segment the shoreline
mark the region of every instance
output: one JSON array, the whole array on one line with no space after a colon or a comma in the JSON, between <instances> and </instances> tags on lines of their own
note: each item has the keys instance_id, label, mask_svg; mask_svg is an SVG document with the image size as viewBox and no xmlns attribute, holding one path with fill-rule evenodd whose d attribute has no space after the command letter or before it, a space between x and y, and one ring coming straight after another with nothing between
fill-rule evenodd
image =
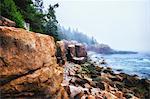
<instances>
[{"instance_id":1,"label":"shoreline","mask_svg":"<svg viewBox=\"0 0 150 99\"><path fill-rule=\"evenodd\" d=\"M135 54L114 54L110 55L100 54L96 55L98 54L94 52L88 52L89 54L88 53L90 60L92 60L94 63L101 64L97 61L99 61L101 57L103 57L107 64L106 66L111 67L114 71L116 73L125 73L131 75L135 75L139 76L139 78L149 79L150 81L150 73L148 72L150 69L149 67L150 63L150 57L146 54L139 54L141 53ZM138 68L139 67L141 68Z\"/></svg>"},{"instance_id":2,"label":"shoreline","mask_svg":"<svg viewBox=\"0 0 150 99\"><path fill-rule=\"evenodd\" d=\"M117 98L123 99L127 99L131 98L138 99L145 99L149 98L150 94L149 95L150 87L150 80L146 79L140 78L138 76L126 74L127 73L118 73L120 74L115 73L113 69L109 67L99 66L96 64L95 64L88 60L88 61L83 64L75 64L71 62L67 62L65 66L64 65L65 70L64 77L64 81L62 82L62 86L64 86L70 97L71 98L79 97L79 99L83 98L84 99L87 97L89 99L104 99L102 98L111 99L119 99ZM93 97L94 98L89 98L89 97Z\"/></svg>"}]
</instances>

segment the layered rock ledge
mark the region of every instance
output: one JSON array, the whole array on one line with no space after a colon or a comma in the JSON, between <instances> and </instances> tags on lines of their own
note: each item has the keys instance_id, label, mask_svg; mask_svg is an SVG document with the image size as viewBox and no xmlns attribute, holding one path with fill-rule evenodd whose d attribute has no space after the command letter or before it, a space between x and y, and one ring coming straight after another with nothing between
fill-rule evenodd
<instances>
[{"instance_id":1,"label":"layered rock ledge","mask_svg":"<svg viewBox=\"0 0 150 99\"><path fill-rule=\"evenodd\" d=\"M56 46L53 37L37 33L30 32L23 29L22 29L11 27L0 26L0 88L1 98L29 98L27 97L34 98L60 98L64 97L63 98L67 99L67 94L64 89L61 85L61 83L63 79L63 68L58 65L57 62L55 55L56 53Z\"/></svg>"}]
</instances>

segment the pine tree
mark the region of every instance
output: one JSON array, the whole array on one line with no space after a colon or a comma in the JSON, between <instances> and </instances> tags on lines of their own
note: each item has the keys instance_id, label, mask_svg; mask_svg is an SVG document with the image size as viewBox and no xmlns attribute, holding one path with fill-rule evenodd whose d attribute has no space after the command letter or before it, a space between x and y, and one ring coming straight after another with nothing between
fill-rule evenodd
<instances>
[{"instance_id":1,"label":"pine tree","mask_svg":"<svg viewBox=\"0 0 150 99\"><path fill-rule=\"evenodd\" d=\"M58 21L56 19L55 12L54 8L56 8L60 5L56 4L54 6L50 5L49 6L47 17L47 23L45 29L46 29L46 33L49 35L53 36L55 39L55 41L59 40L58 33L58 27L57 27L58 25Z\"/></svg>"},{"instance_id":2,"label":"pine tree","mask_svg":"<svg viewBox=\"0 0 150 99\"><path fill-rule=\"evenodd\" d=\"M24 21L22 16L20 12L18 11L14 1L12 0L1 0L0 7L0 14L5 17L10 19L11 20L16 22L17 27L23 27L23 21Z\"/></svg>"}]
</instances>

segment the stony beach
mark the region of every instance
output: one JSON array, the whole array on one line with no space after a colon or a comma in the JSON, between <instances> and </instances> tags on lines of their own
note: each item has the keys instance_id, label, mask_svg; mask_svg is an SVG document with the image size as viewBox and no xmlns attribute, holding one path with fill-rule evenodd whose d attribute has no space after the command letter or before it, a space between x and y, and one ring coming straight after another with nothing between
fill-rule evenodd
<instances>
[{"instance_id":1,"label":"stony beach","mask_svg":"<svg viewBox=\"0 0 150 99\"><path fill-rule=\"evenodd\" d=\"M88 61L83 64L80 65L72 63L66 63L64 67L65 68L64 79L62 85L63 86L64 86L69 95L71 99L149 99L150 95L150 81L146 79L142 79L135 75L133 76L123 73L115 74L112 69L113 68L107 67L99 66L93 62L92 61Z\"/></svg>"}]
</instances>

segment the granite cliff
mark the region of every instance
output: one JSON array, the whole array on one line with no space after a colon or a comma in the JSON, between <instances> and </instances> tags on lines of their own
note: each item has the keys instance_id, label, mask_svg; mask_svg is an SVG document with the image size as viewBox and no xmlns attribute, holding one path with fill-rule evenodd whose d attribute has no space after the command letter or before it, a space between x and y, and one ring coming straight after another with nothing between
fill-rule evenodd
<instances>
[{"instance_id":1,"label":"granite cliff","mask_svg":"<svg viewBox=\"0 0 150 99\"><path fill-rule=\"evenodd\" d=\"M61 85L61 83L63 80L63 68L57 64L57 60L55 56L56 52L56 46L53 37L50 37L50 36L37 33L30 32L23 29L22 29L11 27L0 26L0 86L1 98L38 98L56 98L61 99L62 97L66 99L68 98L67 94L64 89Z\"/></svg>"}]
</instances>

